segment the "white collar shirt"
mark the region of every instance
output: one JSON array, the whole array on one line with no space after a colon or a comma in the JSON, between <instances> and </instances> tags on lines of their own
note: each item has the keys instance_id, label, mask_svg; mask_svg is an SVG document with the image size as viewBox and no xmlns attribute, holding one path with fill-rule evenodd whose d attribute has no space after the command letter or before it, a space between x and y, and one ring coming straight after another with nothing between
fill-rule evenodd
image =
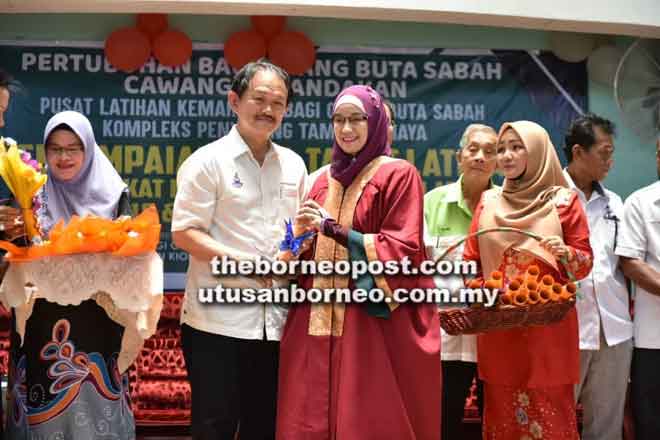
<instances>
[{"instance_id":1,"label":"white collar shirt","mask_svg":"<svg viewBox=\"0 0 660 440\"><path fill-rule=\"evenodd\" d=\"M660 182L656 182L635 192L628 197L624 205L624 212L619 242L616 249L616 253L621 256L643 260L656 270L660 272ZM634 343L636 348L660 349L660 297L652 294L637 285L635 292Z\"/></svg>"},{"instance_id":2,"label":"white collar shirt","mask_svg":"<svg viewBox=\"0 0 660 440\"><path fill-rule=\"evenodd\" d=\"M172 231L180 231L192 228L205 232L225 247L256 256L273 258L285 233L284 221L293 217L306 196L307 171L302 158L291 150L272 143L261 167L254 157L235 125L227 135L195 151L181 166L177 176L177 192L173 210ZM254 278L230 274L212 275L210 263L190 256L186 284L185 299L182 308L181 322L202 331L243 339L264 339L279 341L287 313L287 307L275 304L201 304L197 295L200 288L213 288L220 284L224 287L258 289L262 287ZM273 287L283 287L281 282Z\"/></svg>"},{"instance_id":3,"label":"white collar shirt","mask_svg":"<svg viewBox=\"0 0 660 440\"><path fill-rule=\"evenodd\" d=\"M607 344L611 346L633 338L633 325L629 311L629 296L622 271L618 267L618 257L615 253L614 247L621 235L621 219L623 215L623 202L619 196L596 182L589 200L586 200L585 194L575 184L568 172L564 169L564 175L571 188L575 190L588 219L590 234L590 242L593 252L593 268L587 277L579 282L581 296L577 299L576 307L578 315L580 342L580 350L596 350L600 348L600 335L601 325Z\"/></svg>"}]
</instances>

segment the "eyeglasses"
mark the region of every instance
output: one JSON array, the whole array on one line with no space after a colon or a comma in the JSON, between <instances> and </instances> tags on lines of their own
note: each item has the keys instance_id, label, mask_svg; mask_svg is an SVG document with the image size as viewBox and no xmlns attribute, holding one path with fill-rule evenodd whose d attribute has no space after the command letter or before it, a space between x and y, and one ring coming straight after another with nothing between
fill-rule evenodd
<instances>
[{"instance_id":1,"label":"eyeglasses","mask_svg":"<svg viewBox=\"0 0 660 440\"><path fill-rule=\"evenodd\" d=\"M367 121L368 116L363 114L361 115L352 115L347 118L341 115L333 115L331 119L333 124L337 126L343 126L348 122L350 126L355 126L363 123Z\"/></svg>"},{"instance_id":2,"label":"eyeglasses","mask_svg":"<svg viewBox=\"0 0 660 440\"><path fill-rule=\"evenodd\" d=\"M52 147L46 146L46 152L55 156L59 156L61 157L65 156L70 157L77 157L81 155L84 151L83 147L73 148Z\"/></svg>"}]
</instances>

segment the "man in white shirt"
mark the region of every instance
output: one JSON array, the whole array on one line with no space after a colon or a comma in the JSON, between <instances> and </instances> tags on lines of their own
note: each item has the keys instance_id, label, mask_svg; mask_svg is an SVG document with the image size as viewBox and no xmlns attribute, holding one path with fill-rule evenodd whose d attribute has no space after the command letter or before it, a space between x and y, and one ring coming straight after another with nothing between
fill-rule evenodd
<instances>
[{"instance_id":1,"label":"man in white shirt","mask_svg":"<svg viewBox=\"0 0 660 440\"><path fill-rule=\"evenodd\" d=\"M613 164L614 145L613 141L614 127L611 121L592 114L586 114L573 121L565 137L565 153L569 167L563 171L567 182L575 190L588 218L590 233L590 243L594 253L593 271L580 283L580 295L576 304L578 315L580 342L580 380L575 389L576 400L581 401L583 408L582 440L621 440L622 436L625 396L628 382L632 352L633 326L629 311L629 295L623 274L618 267L618 256L613 252L618 238L619 220L623 214L623 203L618 195L606 189L600 182L604 180Z\"/></svg>"},{"instance_id":2,"label":"man in white shirt","mask_svg":"<svg viewBox=\"0 0 660 440\"><path fill-rule=\"evenodd\" d=\"M631 375L631 396L635 426L635 440L660 440L660 376L657 372L660 368L660 182L656 182L633 193L625 202L620 237L616 252L621 258L620 263L625 275L635 283L634 332L634 348ZM660 133L656 147L656 166L660 178Z\"/></svg>"},{"instance_id":3,"label":"man in white shirt","mask_svg":"<svg viewBox=\"0 0 660 440\"><path fill-rule=\"evenodd\" d=\"M236 75L227 99L238 121L227 135L197 150L182 164L177 177L177 193L173 209L172 230L174 244L190 254L185 297L182 309L182 344L192 392L192 439L231 440L239 428L241 440L274 439L278 371L279 341L288 309L276 304L209 304L200 302L199 289L216 287L245 288L281 287L283 282L269 278L222 273L218 276L212 275L210 262L214 257L238 260L272 259L277 254L279 242L284 238L284 220L293 218L305 195L307 171L303 161L295 152L271 142L271 137L281 124L291 93L289 76L284 70L262 59L244 66Z\"/></svg>"}]
</instances>

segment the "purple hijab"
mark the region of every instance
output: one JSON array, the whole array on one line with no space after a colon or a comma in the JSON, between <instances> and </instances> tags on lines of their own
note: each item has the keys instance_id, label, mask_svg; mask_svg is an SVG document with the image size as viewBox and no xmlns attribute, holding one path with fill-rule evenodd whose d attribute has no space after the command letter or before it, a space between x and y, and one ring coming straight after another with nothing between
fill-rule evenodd
<instances>
[{"instance_id":1,"label":"purple hijab","mask_svg":"<svg viewBox=\"0 0 660 440\"><path fill-rule=\"evenodd\" d=\"M387 142L387 133L389 122L381 96L369 86L361 85L355 85L345 89L336 97L333 109L333 115L337 108L337 104L344 95L351 95L359 99L362 103L367 115L368 132L365 146L354 156L344 153L335 139L333 143L331 170L331 176L340 182L344 187L348 187L365 166L380 155L391 156L391 147Z\"/></svg>"},{"instance_id":2,"label":"purple hijab","mask_svg":"<svg viewBox=\"0 0 660 440\"><path fill-rule=\"evenodd\" d=\"M80 171L74 178L68 181L58 180L48 169L48 178L43 199L45 203L41 220L41 224L44 231L49 231L53 225L63 218L66 223L73 215L82 216L89 213L111 219L115 217L120 196L127 187L111 163L96 143L92 127L88 119L83 115L74 111L65 111L56 114L48 121L44 133L44 144L46 144L49 136L56 127L63 124L71 128L81 141L84 147L84 161Z\"/></svg>"}]
</instances>

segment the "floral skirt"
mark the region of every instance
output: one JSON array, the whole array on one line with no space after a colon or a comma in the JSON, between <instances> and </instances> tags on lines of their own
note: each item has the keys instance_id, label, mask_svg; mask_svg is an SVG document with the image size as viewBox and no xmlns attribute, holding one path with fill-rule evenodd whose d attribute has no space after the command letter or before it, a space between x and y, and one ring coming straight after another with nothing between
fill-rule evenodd
<instances>
[{"instance_id":1,"label":"floral skirt","mask_svg":"<svg viewBox=\"0 0 660 440\"><path fill-rule=\"evenodd\" d=\"M22 345L16 331L12 335L12 347L8 395L7 437L14 440L135 440L135 425L128 395L127 375L120 375L117 365L117 357L123 334L123 328L108 318L104 310L91 300L85 301L77 306L62 306L38 298L26 326L25 339Z\"/></svg>"},{"instance_id":2,"label":"floral skirt","mask_svg":"<svg viewBox=\"0 0 660 440\"><path fill-rule=\"evenodd\" d=\"M483 429L483 440L579 440L574 399L574 386L569 384L551 387L528 389L510 386L494 385L484 383L484 400L485 398Z\"/></svg>"}]
</instances>

